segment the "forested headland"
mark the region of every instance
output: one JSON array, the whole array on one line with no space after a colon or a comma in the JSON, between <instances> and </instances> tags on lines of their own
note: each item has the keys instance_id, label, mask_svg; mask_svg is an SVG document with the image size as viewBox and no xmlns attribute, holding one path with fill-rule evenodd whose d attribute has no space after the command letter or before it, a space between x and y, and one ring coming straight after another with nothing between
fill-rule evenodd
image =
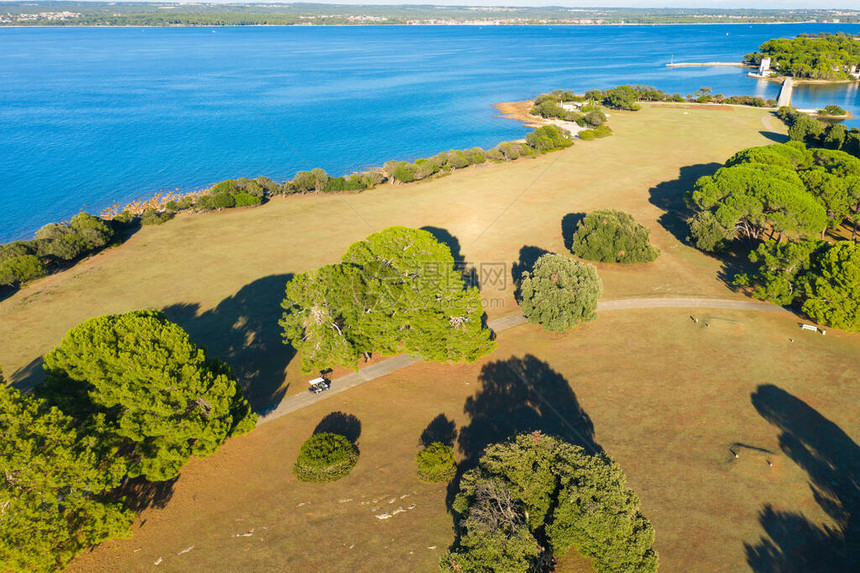
<instances>
[{"instance_id":1,"label":"forested headland","mask_svg":"<svg viewBox=\"0 0 860 573\"><path fill-rule=\"evenodd\" d=\"M791 39L782 38L769 40L760 46L757 52L744 56L745 63L758 66L763 58L771 58L770 66L778 75L806 79L831 80L836 81L857 79L852 75L860 64L860 41L854 37L843 33L835 34L822 33L813 35L803 34Z\"/></svg>"}]
</instances>

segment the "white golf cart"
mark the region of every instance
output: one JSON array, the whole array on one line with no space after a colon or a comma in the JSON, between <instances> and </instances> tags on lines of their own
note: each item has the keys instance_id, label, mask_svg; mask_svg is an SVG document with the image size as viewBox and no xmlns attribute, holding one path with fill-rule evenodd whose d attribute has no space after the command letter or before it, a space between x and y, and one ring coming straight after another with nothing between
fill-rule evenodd
<instances>
[{"instance_id":1,"label":"white golf cart","mask_svg":"<svg viewBox=\"0 0 860 573\"><path fill-rule=\"evenodd\" d=\"M330 388L330 382L326 379L322 377L319 377L309 381L309 391L315 394L318 394Z\"/></svg>"}]
</instances>

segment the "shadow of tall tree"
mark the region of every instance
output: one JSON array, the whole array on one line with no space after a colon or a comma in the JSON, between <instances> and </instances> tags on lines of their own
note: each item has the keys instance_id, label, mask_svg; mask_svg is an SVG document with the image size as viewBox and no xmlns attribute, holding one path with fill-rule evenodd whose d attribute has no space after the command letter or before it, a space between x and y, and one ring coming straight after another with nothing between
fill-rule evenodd
<instances>
[{"instance_id":1,"label":"shadow of tall tree","mask_svg":"<svg viewBox=\"0 0 860 573\"><path fill-rule=\"evenodd\" d=\"M461 250L461 246L459 240L446 229L432 226L425 226L420 229L430 233L441 243L445 244L449 249L454 260L454 268L460 273L466 288L474 286L480 288L480 282L477 270L474 265L466 262Z\"/></svg>"},{"instance_id":2,"label":"shadow of tall tree","mask_svg":"<svg viewBox=\"0 0 860 573\"><path fill-rule=\"evenodd\" d=\"M782 144L786 143L790 140L788 136L780 133L769 131L759 131L760 135L769 140L775 143Z\"/></svg>"},{"instance_id":3,"label":"shadow of tall tree","mask_svg":"<svg viewBox=\"0 0 860 573\"><path fill-rule=\"evenodd\" d=\"M584 220L586 213L579 212L577 213L569 213L562 218L561 225L561 231L566 251L570 251L573 245L573 236L580 221Z\"/></svg>"},{"instance_id":4,"label":"shadow of tall tree","mask_svg":"<svg viewBox=\"0 0 860 573\"><path fill-rule=\"evenodd\" d=\"M799 513L777 511L767 504L760 513L760 522L766 533L755 546L746 544L747 561L753 570L762 573L843 572L860 570L860 447L839 427L798 398L773 385L762 385L752 396L752 404L764 418L781 430L779 441L782 451L808 473L810 487L817 502L835 523L835 527L812 523Z\"/></svg>"},{"instance_id":5,"label":"shadow of tall tree","mask_svg":"<svg viewBox=\"0 0 860 573\"><path fill-rule=\"evenodd\" d=\"M282 388L286 368L295 353L293 348L283 343L281 331L278 321L281 316L281 303L285 295L285 285L292 278L293 274L280 274L261 278L245 286L234 295L224 299L213 309L200 313L198 304L180 304L168 306L163 309L169 318L186 329L195 343L205 346L211 355L223 360L231 366L253 408L257 411L263 411L276 406L287 390Z\"/></svg>"},{"instance_id":6,"label":"shadow of tall tree","mask_svg":"<svg viewBox=\"0 0 860 573\"><path fill-rule=\"evenodd\" d=\"M109 497L123 500L125 506L137 513L149 508L163 509L173 496L175 483L179 478L178 476L169 480L158 482L149 481L141 477L128 480L121 486L112 492Z\"/></svg>"},{"instance_id":7,"label":"shadow of tall tree","mask_svg":"<svg viewBox=\"0 0 860 573\"><path fill-rule=\"evenodd\" d=\"M518 302L520 298L520 288L522 281L522 274L525 272L532 272L537 261L540 257L551 252L539 247L526 245L521 248L519 254L519 260L511 265L511 277L514 288L514 295Z\"/></svg>"},{"instance_id":8,"label":"shadow of tall tree","mask_svg":"<svg viewBox=\"0 0 860 573\"><path fill-rule=\"evenodd\" d=\"M520 433L538 431L559 437L571 443L582 446L591 452L598 452L602 450L594 440L594 429L591 420L581 407L576 396L567 380L546 363L531 355L527 355L522 358L512 357L506 360L490 362L483 367L479 376L480 390L465 402L464 411L470 418L469 424L460 430L458 445L464 456L462 470L468 470L476 464L481 454L488 445L502 442Z\"/></svg>"},{"instance_id":9,"label":"shadow of tall tree","mask_svg":"<svg viewBox=\"0 0 860 573\"><path fill-rule=\"evenodd\" d=\"M44 382L45 376L43 366L44 360L44 356L38 356L27 365L16 370L11 375L7 374L8 380L12 386L25 393L31 392L34 388Z\"/></svg>"},{"instance_id":10,"label":"shadow of tall tree","mask_svg":"<svg viewBox=\"0 0 860 573\"><path fill-rule=\"evenodd\" d=\"M693 189L696 182L700 177L712 174L723 165L715 162L681 167L678 179L661 183L649 190L649 202L662 210L664 214L659 217L658 222L668 231L680 241L686 243L689 232L689 227L687 220L693 215L693 211L688 208L684 199L687 192Z\"/></svg>"},{"instance_id":11,"label":"shadow of tall tree","mask_svg":"<svg viewBox=\"0 0 860 573\"><path fill-rule=\"evenodd\" d=\"M362 425L359 419L353 415L338 411L330 413L321 420L315 428L313 432L314 435L322 433L334 433L345 437L354 444L357 442L361 434Z\"/></svg>"},{"instance_id":12,"label":"shadow of tall tree","mask_svg":"<svg viewBox=\"0 0 860 573\"><path fill-rule=\"evenodd\" d=\"M419 439L419 444L425 447L435 442L441 443L447 446L453 447L455 441L458 433L455 422L445 415L441 413L433 419L423 431Z\"/></svg>"},{"instance_id":13,"label":"shadow of tall tree","mask_svg":"<svg viewBox=\"0 0 860 573\"><path fill-rule=\"evenodd\" d=\"M685 204L685 195L694 188L696 181L701 177L711 175L724 165L717 163L708 163L682 167L678 179L661 183L649 190L650 197L649 201L665 212L658 219L659 223L677 239L683 243L687 243L690 230L688 220L696 213ZM722 265L717 277L728 287L733 290L739 290L734 284L734 275L751 271L754 267L747 258L752 244L735 241L729 250L718 255L711 255L718 258Z\"/></svg>"}]
</instances>

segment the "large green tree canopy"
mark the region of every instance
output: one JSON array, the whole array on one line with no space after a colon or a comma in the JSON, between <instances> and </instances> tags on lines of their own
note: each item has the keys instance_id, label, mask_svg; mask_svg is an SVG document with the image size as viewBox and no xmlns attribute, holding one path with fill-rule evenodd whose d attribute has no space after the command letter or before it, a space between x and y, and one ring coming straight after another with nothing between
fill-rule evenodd
<instances>
[{"instance_id":1,"label":"large green tree canopy","mask_svg":"<svg viewBox=\"0 0 860 573\"><path fill-rule=\"evenodd\" d=\"M806 299L803 304L803 310L811 317L819 322L850 331L860 331L860 245L847 241L841 241L826 250L819 258L808 280Z\"/></svg>"},{"instance_id":2,"label":"large green tree canopy","mask_svg":"<svg viewBox=\"0 0 860 573\"><path fill-rule=\"evenodd\" d=\"M42 400L26 395L7 385L0 375L0 570L47 571L63 567L81 550L110 538L128 536L133 515L119 501L106 499L104 494L119 485L126 468L124 460L117 456L112 444L99 441L89 429Z\"/></svg>"},{"instance_id":3,"label":"large green tree canopy","mask_svg":"<svg viewBox=\"0 0 860 573\"><path fill-rule=\"evenodd\" d=\"M641 573L657 571L658 558L653 549L654 529L640 511L640 501L634 492L626 487L626 479L620 467L606 454L590 454L582 448L539 433L519 434L509 442L488 447L476 468L464 474L453 506L458 515L459 543L442 560L443 570L466 572L527 572L548 570L554 559L562 557L572 548L590 559L597 572L618 572Z\"/></svg>"},{"instance_id":4,"label":"large green tree canopy","mask_svg":"<svg viewBox=\"0 0 860 573\"><path fill-rule=\"evenodd\" d=\"M206 351L193 343L185 331L159 311L143 310L89 319L69 331L58 347L45 356L46 382L41 392L66 413L81 420L103 418L102 440L119 442L127 459L129 476L158 481L175 477L191 455L204 456L211 454L230 436L250 430L257 421L228 366L207 356Z\"/></svg>"},{"instance_id":5,"label":"large green tree canopy","mask_svg":"<svg viewBox=\"0 0 860 573\"><path fill-rule=\"evenodd\" d=\"M552 253L541 256L535 264L533 270L523 272L519 290L520 306L525 316L531 323L538 324L551 331L563 331L595 318L598 300L602 292L602 283L593 265L570 259L564 256Z\"/></svg>"},{"instance_id":6,"label":"large green tree canopy","mask_svg":"<svg viewBox=\"0 0 860 573\"><path fill-rule=\"evenodd\" d=\"M297 275L287 284L283 318L280 322L286 341L302 352L302 370L308 372L337 365L356 368L360 356L378 352L385 355L407 352L418 355L427 360L448 361L474 361L495 349L490 331L482 325L483 310L478 289L466 286L454 263L450 250L427 231L400 227L390 227L350 246L340 263Z\"/></svg>"},{"instance_id":7,"label":"large green tree canopy","mask_svg":"<svg viewBox=\"0 0 860 573\"><path fill-rule=\"evenodd\" d=\"M699 248L710 251L726 248L730 242L737 238L756 240L777 235L791 239L802 239L821 235L828 225L841 224L842 220L828 220L828 213L846 213L831 197L836 193L822 188L812 171L817 170L828 173L845 168L856 159L842 152L826 152L834 155L823 156L824 150L809 151L799 141L740 151L712 176L701 177L687 198L697 213L690 221L691 237Z\"/></svg>"}]
</instances>

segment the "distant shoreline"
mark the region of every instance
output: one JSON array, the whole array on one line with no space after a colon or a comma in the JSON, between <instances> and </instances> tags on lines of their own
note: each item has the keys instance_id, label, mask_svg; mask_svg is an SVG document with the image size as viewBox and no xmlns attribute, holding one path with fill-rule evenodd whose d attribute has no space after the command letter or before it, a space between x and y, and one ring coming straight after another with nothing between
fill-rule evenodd
<instances>
[{"instance_id":1,"label":"distant shoreline","mask_svg":"<svg viewBox=\"0 0 860 573\"><path fill-rule=\"evenodd\" d=\"M642 26L652 27L665 26L730 26L753 25L809 25L809 24L838 26L843 25L860 25L860 22L835 23L810 20L811 21L747 22L681 22L659 23L604 23L578 24L545 22L541 23L494 23L490 22L478 23L467 22L461 23L435 23L407 24L397 23L387 24L381 23L365 24L361 23L351 24L181 24L159 25L116 25L70 24L65 25L45 24L22 25L16 24L0 25L0 29L7 28L137 28L145 29L154 28L308 28L312 27L327 28L363 28L428 27L536 27L544 26L561 27L619 27Z\"/></svg>"}]
</instances>

